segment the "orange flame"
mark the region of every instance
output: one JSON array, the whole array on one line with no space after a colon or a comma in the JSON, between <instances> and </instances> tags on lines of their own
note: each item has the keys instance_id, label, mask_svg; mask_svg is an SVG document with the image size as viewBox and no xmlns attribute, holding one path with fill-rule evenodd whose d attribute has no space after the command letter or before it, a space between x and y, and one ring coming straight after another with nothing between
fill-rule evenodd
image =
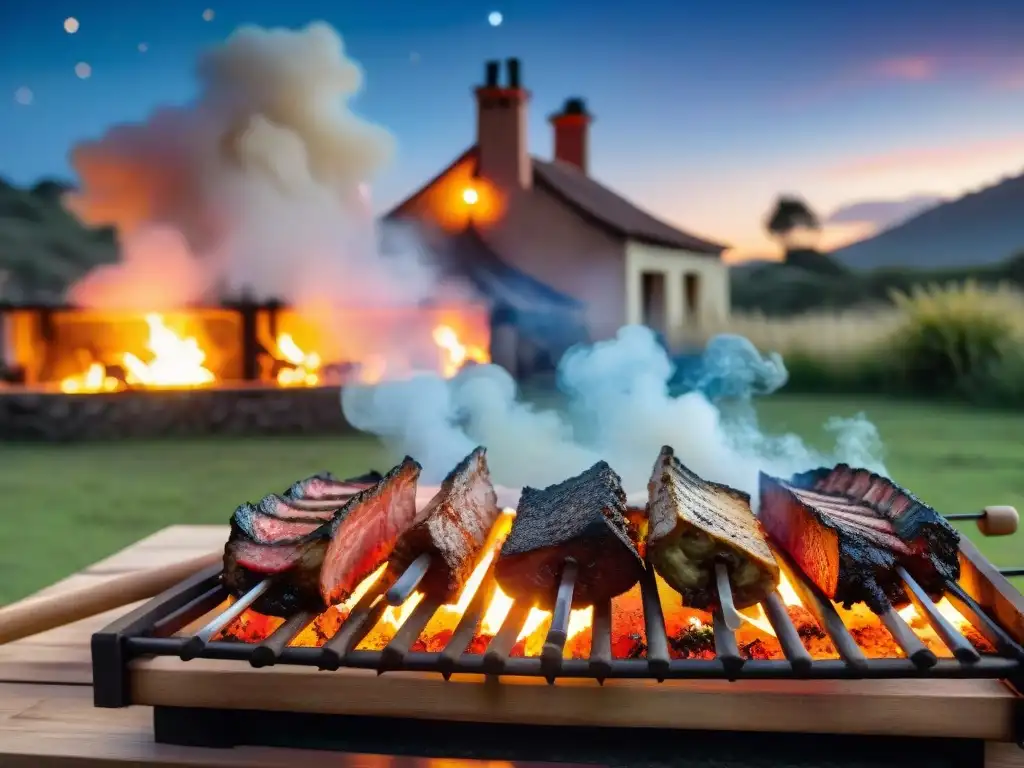
<instances>
[{"instance_id":1,"label":"orange flame","mask_svg":"<svg viewBox=\"0 0 1024 768\"><path fill-rule=\"evenodd\" d=\"M442 354L441 367L441 372L445 379L454 377L465 364L470 361L481 364L490 363L489 353L483 348L462 343L455 329L447 325L439 325L433 329L433 339Z\"/></svg>"},{"instance_id":2,"label":"orange flame","mask_svg":"<svg viewBox=\"0 0 1024 768\"><path fill-rule=\"evenodd\" d=\"M206 354L194 337L180 337L166 325L162 315L151 313L144 316L149 330L146 347L152 359L148 363L129 351L121 355L121 362L126 372L125 381L128 385L157 388L192 388L207 385L215 381L215 375L205 367ZM83 373L65 378L61 383L61 390L69 393L86 392L115 391L123 386L117 379L106 375L104 366L94 361Z\"/></svg>"},{"instance_id":3,"label":"orange flame","mask_svg":"<svg viewBox=\"0 0 1024 768\"><path fill-rule=\"evenodd\" d=\"M289 363L292 367L282 368L277 375L277 383L281 386L316 386L321 381L319 372L322 365L322 360L316 352L305 352L294 340L290 334L282 333L277 336L276 345L280 358Z\"/></svg>"}]
</instances>

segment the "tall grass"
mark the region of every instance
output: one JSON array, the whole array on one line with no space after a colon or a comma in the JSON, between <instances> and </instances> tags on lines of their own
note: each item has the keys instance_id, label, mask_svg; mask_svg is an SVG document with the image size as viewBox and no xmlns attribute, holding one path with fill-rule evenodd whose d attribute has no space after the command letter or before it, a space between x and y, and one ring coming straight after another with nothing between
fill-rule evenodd
<instances>
[{"instance_id":1,"label":"tall grass","mask_svg":"<svg viewBox=\"0 0 1024 768\"><path fill-rule=\"evenodd\" d=\"M781 319L754 315L740 315L679 334L686 342L702 342L719 333L735 333L747 337L761 350L781 353L790 372L789 390L800 391L860 393L960 399L982 404L1024 406L1024 294L1007 287L986 288L970 281L959 284L927 286L892 295L892 304L872 310L812 313Z\"/></svg>"}]
</instances>

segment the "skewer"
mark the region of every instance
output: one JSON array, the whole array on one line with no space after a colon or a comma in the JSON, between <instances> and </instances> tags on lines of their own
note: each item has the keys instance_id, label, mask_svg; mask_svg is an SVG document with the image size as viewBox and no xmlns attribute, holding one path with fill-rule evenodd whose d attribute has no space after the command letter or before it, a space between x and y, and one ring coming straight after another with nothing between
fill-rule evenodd
<instances>
[{"instance_id":1,"label":"skewer","mask_svg":"<svg viewBox=\"0 0 1024 768\"><path fill-rule=\"evenodd\" d=\"M416 589L428 571L432 563L432 555L427 552L418 556L398 578L386 593L386 601L393 606L399 606L405 603Z\"/></svg>"},{"instance_id":2,"label":"skewer","mask_svg":"<svg viewBox=\"0 0 1024 768\"><path fill-rule=\"evenodd\" d=\"M963 663L975 663L980 661L981 656L969 642L937 608L935 604L921 587L902 566L897 566L897 573L903 581L906 592L917 610L926 618L933 629L957 660Z\"/></svg>"},{"instance_id":3,"label":"skewer","mask_svg":"<svg viewBox=\"0 0 1024 768\"><path fill-rule=\"evenodd\" d=\"M881 621L896 642L915 666L922 670L932 668L937 662L937 658L933 652L925 646L921 640L891 605L887 609L878 614Z\"/></svg>"},{"instance_id":4,"label":"skewer","mask_svg":"<svg viewBox=\"0 0 1024 768\"><path fill-rule=\"evenodd\" d=\"M767 595L761 604L783 651L793 670L798 675L803 675L808 673L813 663L813 659L803 644L783 602L777 591L773 591Z\"/></svg>"},{"instance_id":5,"label":"skewer","mask_svg":"<svg viewBox=\"0 0 1024 768\"><path fill-rule=\"evenodd\" d=\"M735 608L728 571L725 563L716 563L715 570L719 601L725 626L732 632L738 631L742 625L744 619Z\"/></svg>"},{"instance_id":6,"label":"skewer","mask_svg":"<svg viewBox=\"0 0 1024 768\"><path fill-rule=\"evenodd\" d=\"M556 674L561 668L565 644L568 638L567 634L575 582L578 572L578 566L575 558L566 558L563 566L550 626L541 653L541 665L549 683L553 683Z\"/></svg>"},{"instance_id":7,"label":"skewer","mask_svg":"<svg viewBox=\"0 0 1024 768\"><path fill-rule=\"evenodd\" d=\"M253 649L249 661L252 667L257 668L274 665L285 647L312 622L316 614L306 611L300 611L290 617L269 636Z\"/></svg>"},{"instance_id":8,"label":"skewer","mask_svg":"<svg viewBox=\"0 0 1024 768\"><path fill-rule=\"evenodd\" d=\"M604 680L610 675L612 662L611 638L612 620L612 604L610 600L599 601L594 606L591 633L591 650L589 660L589 668L596 678L599 684L603 684Z\"/></svg>"},{"instance_id":9,"label":"skewer","mask_svg":"<svg viewBox=\"0 0 1024 768\"><path fill-rule=\"evenodd\" d=\"M978 528L984 536L1001 536L1013 534L1017 531L1019 524L1019 514L1013 506L999 505L986 507L981 512L952 514L944 516L946 520L955 521L975 520Z\"/></svg>"},{"instance_id":10,"label":"skewer","mask_svg":"<svg viewBox=\"0 0 1024 768\"><path fill-rule=\"evenodd\" d=\"M267 591L273 582L273 578L267 578L260 582L210 622L186 642L181 649L179 655L183 661L188 661L199 656L211 640L234 621L260 597Z\"/></svg>"}]
</instances>

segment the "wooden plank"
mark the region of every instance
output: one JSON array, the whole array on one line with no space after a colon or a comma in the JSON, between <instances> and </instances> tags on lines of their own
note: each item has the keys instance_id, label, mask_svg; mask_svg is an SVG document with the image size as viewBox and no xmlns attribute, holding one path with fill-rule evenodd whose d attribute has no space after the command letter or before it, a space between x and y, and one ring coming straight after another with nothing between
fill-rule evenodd
<instances>
[{"instance_id":1,"label":"wooden plank","mask_svg":"<svg viewBox=\"0 0 1024 768\"><path fill-rule=\"evenodd\" d=\"M417 758L400 758L308 750L244 747L229 749L204 749L155 744L152 733L152 710L143 706L109 711L92 707L91 689L54 686L0 684L0 764L7 768L104 768L140 764L161 768L183 768L187 766L205 766L231 768L287 768L297 765L328 765L344 768L428 768L435 763ZM481 768L483 762L468 760L445 760L446 768ZM543 768L543 763L518 763L519 768Z\"/></svg>"},{"instance_id":2,"label":"wooden plank","mask_svg":"<svg viewBox=\"0 0 1024 768\"><path fill-rule=\"evenodd\" d=\"M1012 739L1016 696L997 680L806 681L685 681L609 680L602 686L591 680L560 679L553 685L530 678L505 678L498 684L483 684L478 676L457 675L449 682L430 674L393 673L379 678L374 671L345 669L328 674L310 668L285 666L256 670L242 664L202 659L184 663L173 657L139 660L132 664L132 701L140 704L254 709L504 723L676 728L719 730L891 735L897 722L900 735L920 737L959 737L1003 741Z\"/></svg>"},{"instance_id":3,"label":"wooden plank","mask_svg":"<svg viewBox=\"0 0 1024 768\"><path fill-rule=\"evenodd\" d=\"M984 756L984 768L1024 768L1024 749L1013 743L986 742Z\"/></svg>"},{"instance_id":4,"label":"wooden plank","mask_svg":"<svg viewBox=\"0 0 1024 768\"><path fill-rule=\"evenodd\" d=\"M27 643L15 643L5 646L0 646L0 682L33 682L60 683L76 685L92 685L91 653L88 640L82 643L69 646L44 646Z\"/></svg>"}]
</instances>

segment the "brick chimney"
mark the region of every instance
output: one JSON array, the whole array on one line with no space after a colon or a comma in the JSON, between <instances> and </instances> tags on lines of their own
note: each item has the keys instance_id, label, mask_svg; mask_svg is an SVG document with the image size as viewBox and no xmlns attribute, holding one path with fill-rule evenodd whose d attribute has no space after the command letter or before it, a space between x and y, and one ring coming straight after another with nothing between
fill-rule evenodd
<instances>
[{"instance_id":1,"label":"brick chimney","mask_svg":"<svg viewBox=\"0 0 1024 768\"><path fill-rule=\"evenodd\" d=\"M499 83L500 61L489 61L485 66L485 83L475 89L477 105L477 144L479 155L478 173L504 189L528 189L532 184L532 167L527 144L527 109L529 94L521 85L520 61L511 57L506 62L506 83Z\"/></svg>"},{"instance_id":2,"label":"brick chimney","mask_svg":"<svg viewBox=\"0 0 1024 768\"><path fill-rule=\"evenodd\" d=\"M564 104L562 110L548 118L554 128L554 159L577 166L585 175L588 171L588 158L589 126L593 118L587 111L585 101L581 98L568 98Z\"/></svg>"}]
</instances>

